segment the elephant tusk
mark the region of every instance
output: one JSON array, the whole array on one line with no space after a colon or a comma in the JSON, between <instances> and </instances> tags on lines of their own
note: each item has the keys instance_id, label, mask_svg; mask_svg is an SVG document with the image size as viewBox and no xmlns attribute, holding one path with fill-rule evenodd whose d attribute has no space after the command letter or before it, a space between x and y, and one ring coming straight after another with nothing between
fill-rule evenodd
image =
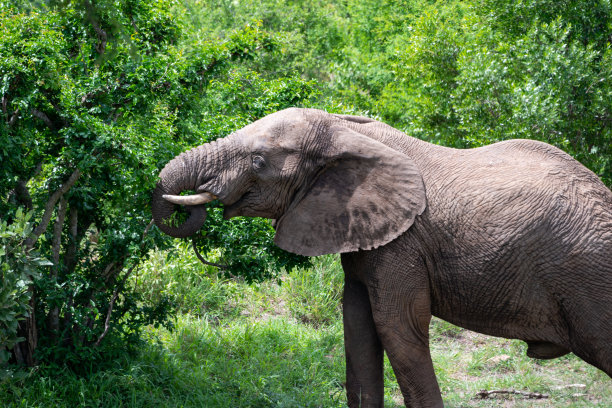
<instances>
[{"instance_id":1,"label":"elephant tusk","mask_svg":"<svg viewBox=\"0 0 612 408\"><path fill-rule=\"evenodd\" d=\"M161 196L166 200L170 202L175 204L191 206L195 205L199 205L207 203L216 199L218 197L208 192L203 193L185 196L173 195L168 195L168 194Z\"/></svg>"}]
</instances>

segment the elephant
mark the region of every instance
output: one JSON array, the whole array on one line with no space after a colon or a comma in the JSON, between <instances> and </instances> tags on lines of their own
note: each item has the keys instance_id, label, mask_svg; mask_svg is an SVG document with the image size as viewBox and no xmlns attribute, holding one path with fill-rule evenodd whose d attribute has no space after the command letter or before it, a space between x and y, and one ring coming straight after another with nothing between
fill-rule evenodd
<instances>
[{"instance_id":1,"label":"elephant","mask_svg":"<svg viewBox=\"0 0 612 408\"><path fill-rule=\"evenodd\" d=\"M178 155L163 168L152 196L152 213L157 227L173 237L189 237L201 228L206 216L206 203L216 199L224 205L224 217L264 217L275 221L275 244L286 251L308 256L339 253L344 273L343 318L346 361L346 393L349 407L383 407L383 355L386 351L407 407L442 407L443 402L430 355L428 327L432 316L480 333L525 341L530 358L552 359L571 352L612 377L612 193L596 175L566 153L546 143L532 140L509 140L471 149L448 148L419 140L377 120L359 116L334 114L315 109L287 108L264 117L227 136ZM179 208L189 213L182 224L172 220Z\"/></svg>"}]
</instances>

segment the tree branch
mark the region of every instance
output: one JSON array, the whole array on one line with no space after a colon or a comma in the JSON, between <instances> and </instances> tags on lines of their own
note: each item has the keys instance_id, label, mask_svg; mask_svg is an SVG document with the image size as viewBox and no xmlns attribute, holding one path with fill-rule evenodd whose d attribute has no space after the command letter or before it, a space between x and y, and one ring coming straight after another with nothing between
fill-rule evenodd
<instances>
[{"instance_id":1,"label":"tree branch","mask_svg":"<svg viewBox=\"0 0 612 408\"><path fill-rule=\"evenodd\" d=\"M70 176L66 182L60 186L61 187L51 195L45 206L45 209L41 221L33 232L33 236L28 238L25 242L25 247L30 250L45 230L46 230L52 216L53 210L58 201L76 182L81 175L81 171L77 168Z\"/></svg>"},{"instance_id":2,"label":"tree branch","mask_svg":"<svg viewBox=\"0 0 612 408\"><path fill-rule=\"evenodd\" d=\"M69 274L73 271L76 264L76 256L77 248L79 243L78 234L78 210L76 206L71 203L69 210L69 242L65 254L65 266Z\"/></svg>"},{"instance_id":3,"label":"tree branch","mask_svg":"<svg viewBox=\"0 0 612 408\"><path fill-rule=\"evenodd\" d=\"M13 197L17 201L18 205L25 207L29 211L33 209L33 204L29 189L27 185L29 179L36 177L40 172L42 168L42 163L39 162L35 168L33 172L28 178L20 177L17 181L15 187L9 192L10 196L8 197Z\"/></svg>"},{"instance_id":4,"label":"tree branch","mask_svg":"<svg viewBox=\"0 0 612 408\"><path fill-rule=\"evenodd\" d=\"M61 235L67 209L67 204L66 200L64 196L60 197L60 202L56 219L53 229L52 250L53 274L56 278L57 274L57 270L59 263L61 243Z\"/></svg>"},{"instance_id":5,"label":"tree branch","mask_svg":"<svg viewBox=\"0 0 612 408\"><path fill-rule=\"evenodd\" d=\"M117 267L117 262L114 261L107 265L102 275L105 281L108 281L109 279L113 274L113 269L120 269L123 267L123 263L125 259L126 258L122 258L119 267Z\"/></svg>"},{"instance_id":6,"label":"tree branch","mask_svg":"<svg viewBox=\"0 0 612 408\"><path fill-rule=\"evenodd\" d=\"M11 117L7 123L8 126L11 127L13 126L17 119L21 110L18 109L14 111Z\"/></svg>"},{"instance_id":7,"label":"tree branch","mask_svg":"<svg viewBox=\"0 0 612 408\"><path fill-rule=\"evenodd\" d=\"M523 396L529 399L545 399L549 397L547 394L543 394L534 392L527 392L515 390L480 390L476 395L477 398L486 399L494 395L514 394Z\"/></svg>"},{"instance_id":8,"label":"tree branch","mask_svg":"<svg viewBox=\"0 0 612 408\"><path fill-rule=\"evenodd\" d=\"M27 182L23 179L19 179L13 191L15 195L16 200L21 204L28 210L32 210L33 206L32 200L27 186Z\"/></svg>"},{"instance_id":9,"label":"tree branch","mask_svg":"<svg viewBox=\"0 0 612 408\"><path fill-rule=\"evenodd\" d=\"M33 116L43 121L51 130L55 130L56 128L54 124L46 114L36 109L32 109L31 112Z\"/></svg>"},{"instance_id":10,"label":"tree branch","mask_svg":"<svg viewBox=\"0 0 612 408\"><path fill-rule=\"evenodd\" d=\"M80 100L81 105L85 105L87 101L99 91L100 90L96 89L89 92L82 96L81 101Z\"/></svg>"},{"instance_id":11,"label":"tree branch","mask_svg":"<svg viewBox=\"0 0 612 408\"><path fill-rule=\"evenodd\" d=\"M107 42L107 34L101 27L94 13L94 8L92 4L91 4L89 0L85 0L84 4L85 4L87 11L87 16L95 31L98 37L99 43L96 47L96 51L97 51L99 55L103 55L105 51Z\"/></svg>"},{"instance_id":12,"label":"tree branch","mask_svg":"<svg viewBox=\"0 0 612 408\"><path fill-rule=\"evenodd\" d=\"M205 260L201 255L197 249L196 243L195 240L195 235L192 239L192 245L195 253L198 259L204 264L210 266L216 267L223 270L228 270L230 266L226 265L213 263Z\"/></svg>"}]
</instances>

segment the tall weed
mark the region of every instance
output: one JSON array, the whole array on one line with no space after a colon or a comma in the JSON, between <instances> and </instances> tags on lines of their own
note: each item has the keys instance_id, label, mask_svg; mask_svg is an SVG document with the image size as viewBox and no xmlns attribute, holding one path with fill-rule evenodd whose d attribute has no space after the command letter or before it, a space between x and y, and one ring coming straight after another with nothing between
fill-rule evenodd
<instances>
[{"instance_id":1,"label":"tall weed","mask_svg":"<svg viewBox=\"0 0 612 408\"><path fill-rule=\"evenodd\" d=\"M286 291L287 304L292 315L302 322L318 327L330 324L341 317L341 303L344 280L344 276L338 256L323 256L316 259L313 263L313 267L308 269L295 269L290 272L284 282L287 286Z\"/></svg>"},{"instance_id":2,"label":"tall weed","mask_svg":"<svg viewBox=\"0 0 612 408\"><path fill-rule=\"evenodd\" d=\"M135 289L142 294L144 303L156 304L165 299L170 302L175 311L179 313L188 313L198 316L208 316L214 318L239 313L237 306L242 296L239 282L224 278L220 275L215 267L204 265L197 259L191 248L184 244L178 244L173 250L165 252L159 251L152 253L147 261L133 277L131 282Z\"/></svg>"}]
</instances>

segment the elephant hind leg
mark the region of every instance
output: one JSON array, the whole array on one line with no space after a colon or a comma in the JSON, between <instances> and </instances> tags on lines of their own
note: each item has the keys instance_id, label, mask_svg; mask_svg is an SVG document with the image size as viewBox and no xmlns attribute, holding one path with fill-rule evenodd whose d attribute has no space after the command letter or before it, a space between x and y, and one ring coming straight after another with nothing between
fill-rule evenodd
<instances>
[{"instance_id":1,"label":"elephant hind leg","mask_svg":"<svg viewBox=\"0 0 612 408\"><path fill-rule=\"evenodd\" d=\"M592 342L588 345L578 346L572 347L572 352L588 363L600 369L612 378L612 346L609 344L604 344L600 342Z\"/></svg>"},{"instance_id":2,"label":"elephant hind leg","mask_svg":"<svg viewBox=\"0 0 612 408\"><path fill-rule=\"evenodd\" d=\"M572 352L588 363L600 369L612 378L612 333L612 308L609 303L612 299L602 296L604 301L592 301L584 304L580 304L575 310L569 309L572 314L568 313L569 343Z\"/></svg>"},{"instance_id":3,"label":"elephant hind leg","mask_svg":"<svg viewBox=\"0 0 612 408\"><path fill-rule=\"evenodd\" d=\"M528 348L526 353L528 357L538 359L553 359L570 353L570 350L564 347L549 342L535 341L527 341Z\"/></svg>"},{"instance_id":4,"label":"elephant hind leg","mask_svg":"<svg viewBox=\"0 0 612 408\"><path fill-rule=\"evenodd\" d=\"M583 339L574 340L572 346L572 352L588 363L604 371L608 376L612 377L612 342L609 341L610 337L604 338L606 339L589 337L587 342Z\"/></svg>"}]
</instances>

